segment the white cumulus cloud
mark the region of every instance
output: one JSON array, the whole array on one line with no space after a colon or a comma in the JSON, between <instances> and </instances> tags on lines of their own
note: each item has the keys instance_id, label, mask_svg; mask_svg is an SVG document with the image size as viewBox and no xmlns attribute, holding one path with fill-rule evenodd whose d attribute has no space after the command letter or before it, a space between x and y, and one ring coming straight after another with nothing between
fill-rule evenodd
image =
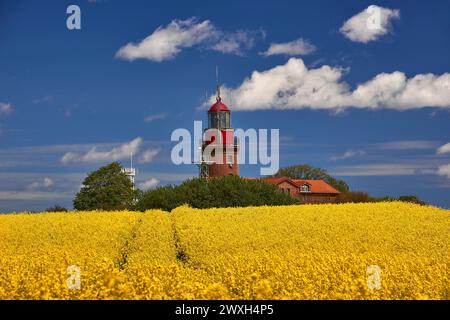
<instances>
[{"instance_id":1,"label":"white cumulus cloud","mask_svg":"<svg viewBox=\"0 0 450 320\"><path fill-rule=\"evenodd\" d=\"M341 110L349 107L378 109L385 108L403 110L427 107L433 107L450 108L450 73L445 73L441 75L427 74L419 74L409 78L402 72L382 73L367 82L360 84L353 90L341 78L347 70L341 68L324 65L316 69L308 69L301 58L290 58L287 63L262 72L255 71L236 88L223 87L221 91L224 98L232 96L236 110L277 109L300 109L304 108Z\"/></svg>"},{"instance_id":2,"label":"white cumulus cloud","mask_svg":"<svg viewBox=\"0 0 450 320\"><path fill-rule=\"evenodd\" d=\"M142 153L138 159L138 162L141 163L149 163L153 161L156 155L158 155L160 151L160 149L148 149L143 152Z\"/></svg>"},{"instance_id":3,"label":"white cumulus cloud","mask_svg":"<svg viewBox=\"0 0 450 320\"><path fill-rule=\"evenodd\" d=\"M210 47L211 50L216 51L223 53L230 54L243 55L245 50L253 47L256 41L260 36L264 37L264 33L261 31L257 32L240 30L232 33L216 32L217 39L215 39Z\"/></svg>"},{"instance_id":4,"label":"white cumulus cloud","mask_svg":"<svg viewBox=\"0 0 450 320\"><path fill-rule=\"evenodd\" d=\"M290 56L305 55L309 54L315 51L316 47L312 44L306 40L300 38L290 42L282 43L271 43L267 51L261 53L265 56L278 55L286 55Z\"/></svg>"},{"instance_id":5,"label":"white cumulus cloud","mask_svg":"<svg viewBox=\"0 0 450 320\"><path fill-rule=\"evenodd\" d=\"M192 17L185 20L174 20L165 26L161 26L143 40L136 43L130 42L118 50L116 57L132 61L138 59L146 59L158 62L171 59L180 53L183 48L190 48L195 46L202 45L207 49L218 51L223 53L242 54L243 50L252 47L257 37L257 32L246 31L226 32L221 31L208 20L202 21L198 21L198 19Z\"/></svg>"},{"instance_id":6,"label":"white cumulus cloud","mask_svg":"<svg viewBox=\"0 0 450 320\"><path fill-rule=\"evenodd\" d=\"M450 142L448 143L447 143L441 146L437 149L437 154L443 154L450 153Z\"/></svg>"},{"instance_id":7,"label":"white cumulus cloud","mask_svg":"<svg viewBox=\"0 0 450 320\"><path fill-rule=\"evenodd\" d=\"M390 32L391 28L392 20L400 18L400 11L395 9L389 9L374 5L370 5L369 7L347 20L340 29L340 32L347 38L353 41L358 42L365 43L379 39L382 36Z\"/></svg>"},{"instance_id":8,"label":"white cumulus cloud","mask_svg":"<svg viewBox=\"0 0 450 320\"><path fill-rule=\"evenodd\" d=\"M153 188L157 186L160 182L161 181L155 178L150 178L139 185L140 188L144 190L152 189Z\"/></svg>"},{"instance_id":9,"label":"white cumulus cloud","mask_svg":"<svg viewBox=\"0 0 450 320\"><path fill-rule=\"evenodd\" d=\"M131 61L142 58L160 62L174 57L180 52L182 48L188 48L200 43L215 34L215 29L209 20L198 22L193 17L186 20L174 20L166 26L160 26L150 35L138 43L129 43L120 49L115 56Z\"/></svg>"},{"instance_id":10,"label":"white cumulus cloud","mask_svg":"<svg viewBox=\"0 0 450 320\"><path fill-rule=\"evenodd\" d=\"M94 146L85 153L81 153L69 152L65 153L60 160L64 164L79 162L96 162L111 161L115 161L123 159L130 157L131 153L136 154L139 150L142 141L142 137L138 137L127 143L126 143L108 150L98 150L98 148Z\"/></svg>"}]
</instances>

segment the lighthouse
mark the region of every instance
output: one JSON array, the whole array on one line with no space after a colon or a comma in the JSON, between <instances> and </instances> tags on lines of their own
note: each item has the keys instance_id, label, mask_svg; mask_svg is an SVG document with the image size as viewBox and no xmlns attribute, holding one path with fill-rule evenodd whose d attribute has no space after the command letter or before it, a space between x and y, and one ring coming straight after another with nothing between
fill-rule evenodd
<instances>
[{"instance_id":1,"label":"lighthouse","mask_svg":"<svg viewBox=\"0 0 450 320\"><path fill-rule=\"evenodd\" d=\"M231 126L231 114L230 110L222 101L220 94L220 85L217 86L216 102L210 108L207 113L208 121L208 127L204 132L204 138L201 149L202 153L200 171L200 176L205 177L218 177L230 175L239 175L238 162L238 143L234 136L234 130Z\"/></svg>"}]
</instances>

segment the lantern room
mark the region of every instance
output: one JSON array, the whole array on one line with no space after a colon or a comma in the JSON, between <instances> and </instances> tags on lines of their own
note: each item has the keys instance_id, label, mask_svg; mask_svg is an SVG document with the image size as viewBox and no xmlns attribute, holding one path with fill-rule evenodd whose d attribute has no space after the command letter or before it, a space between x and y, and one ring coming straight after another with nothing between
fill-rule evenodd
<instances>
[{"instance_id":1,"label":"lantern room","mask_svg":"<svg viewBox=\"0 0 450 320\"><path fill-rule=\"evenodd\" d=\"M226 105L221 101L221 97L217 95L216 102L211 107L208 111L208 128L223 129L227 129L231 128L230 117L230 111Z\"/></svg>"}]
</instances>

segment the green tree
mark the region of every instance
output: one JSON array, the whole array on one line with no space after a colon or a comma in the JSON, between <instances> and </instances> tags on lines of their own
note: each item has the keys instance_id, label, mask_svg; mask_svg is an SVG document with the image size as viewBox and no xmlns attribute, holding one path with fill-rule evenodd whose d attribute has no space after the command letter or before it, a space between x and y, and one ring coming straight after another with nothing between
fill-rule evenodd
<instances>
[{"instance_id":1,"label":"green tree","mask_svg":"<svg viewBox=\"0 0 450 320\"><path fill-rule=\"evenodd\" d=\"M349 192L349 187L346 182L342 180L338 180L329 175L326 170L319 168L314 167L304 164L299 165L295 165L282 168L273 176L276 177L286 177L294 179L317 180L323 180L333 187L341 192Z\"/></svg>"},{"instance_id":2,"label":"green tree","mask_svg":"<svg viewBox=\"0 0 450 320\"><path fill-rule=\"evenodd\" d=\"M253 180L243 179L237 176L227 176L207 179L201 178L195 178L187 180L178 186L167 186L161 187L145 192L137 205L137 209L143 211L157 208L169 211L183 204L187 204L195 208L230 207L236 207L270 205L284 205L297 204L300 202L286 194L280 193L277 187L260 180Z\"/></svg>"},{"instance_id":3,"label":"green tree","mask_svg":"<svg viewBox=\"0 0 450 320\"><path fill-rule=\"evenodd\" d=\"M142 193L142 194L135 206L136 210L143 211L153 209L160 209L169 211L178 206L182 205L182 199L178 196L177 187L170 185L162 186Z\"/></svg>"},{"instance_id":4,"label":"green tree","mask_svg":"<svg viewBox=\"0 0 450 320\"><path fill-rule=\"evenodd\" d=\"M133 208L134 203L140 193L136 189L135 191L131 181L122 171L122 166L116 162L112 163L102 167L95 171L88 174L83 183L83 187L81 189L76 195L73 202L75 210L121 210Z\"/></svg>"}]
</instances>

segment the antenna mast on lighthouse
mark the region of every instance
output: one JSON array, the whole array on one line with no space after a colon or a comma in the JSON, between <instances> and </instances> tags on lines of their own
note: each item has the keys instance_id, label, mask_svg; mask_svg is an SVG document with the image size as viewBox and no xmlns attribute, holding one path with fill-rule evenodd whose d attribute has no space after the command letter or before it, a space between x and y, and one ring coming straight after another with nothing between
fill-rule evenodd
<instances>
[{"instance_id":1,"label":"antenna mast on lighthouse","mask_svg":"<svg viewBox=\"0 0 450 320\"><path fill-rule=\"evenodd\" d=\"M217 64L216 66L216 103L220 103L221 102L220 91L219 74L219 70ZM219 129L220 131L221 125L221 116L220 112L218 112L216 113L217 129Z\"/></svg>"},{"instance_id":2,"label":"antenna mast on lighthouse","mask_svg":"<svg viewBox=\"0 0 450 320\"><path fill-rule=\"evenodd\" d=\"M217 94L217 98L220 98L220 92L219 77L219 70L217 64L216 67L216 84Z\"/></svg>"}]
</instances>

